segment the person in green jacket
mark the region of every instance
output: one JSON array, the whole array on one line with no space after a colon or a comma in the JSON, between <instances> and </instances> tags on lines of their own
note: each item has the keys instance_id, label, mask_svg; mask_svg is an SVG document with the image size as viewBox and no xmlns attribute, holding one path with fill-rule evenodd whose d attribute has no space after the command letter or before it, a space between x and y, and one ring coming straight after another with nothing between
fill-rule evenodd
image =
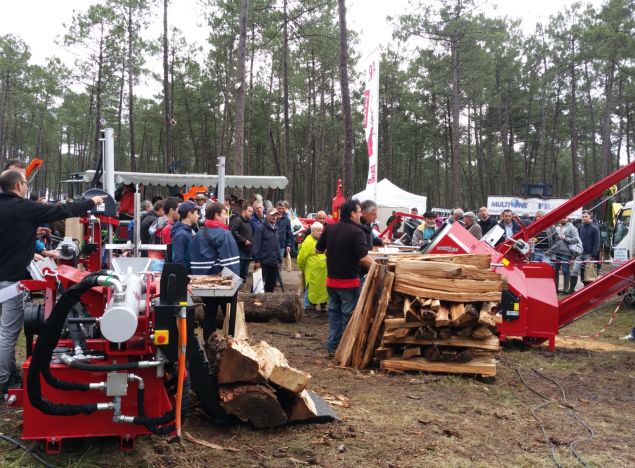
<instances>
[{"instance_id":1,"label":"person in green jacket","mask_svg":"<svg viewBox=\"0 0 635 468\"><path fill-rule=\"evenodd\" d=\"M323 253L316 253L316 244L323 230L323 224L316 222L311 225L311 230L310 235L305 238L301 245L297 259L297 265L303 275L305 288L304 299L304 308L313 311L315 310L315 305L319 304L322 311L326 311L326 304L328 300L328 294L326 284L327 271L326 264L326 255Z\"/></svg>"}]
</instances>

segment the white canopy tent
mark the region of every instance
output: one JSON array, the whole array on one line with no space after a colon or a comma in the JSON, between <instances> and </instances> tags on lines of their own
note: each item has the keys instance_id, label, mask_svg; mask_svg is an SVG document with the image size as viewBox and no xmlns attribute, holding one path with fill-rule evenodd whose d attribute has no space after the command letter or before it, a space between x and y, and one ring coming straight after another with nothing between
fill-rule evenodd
<instances>
[{"instance_id":1,"label":"white canopy tent","mask_svg":"<svg viewBox=\"0 0 635 468\"><path fill-rule=\"evenodd\" d=\"M126 184L141 184L145 186L186 186L188 189L195 185L213 187L217 185L218 181L218 175L200 174L182 174L129 172L115 171L115 182ZM288 184L287 178L283 176L243 176L225 175L225 187L235 187L253 189L269 188L276 189L284 189ZM84 173L83 180L88 183L94 178L95 170L89 170Z\"/></svg>"},{"instance_id":2,"label":"white canopy tent","mask_svg":"<svg viewBox=\"0 0 635 468\"><path fill-rule=\"evenodd\" d=\"M400 188L384 177L377 185L377 203L379 207L378 214L378 222L381 227L385 227L387 219L391 215L393 211L410 212L410 208L417 208L420 215L426 211L427 203L427 197L408 192ZM370 190L365 190L352 196L361 202L361 201L374 199L374 191Z\"/></svg>"}]
</instances>

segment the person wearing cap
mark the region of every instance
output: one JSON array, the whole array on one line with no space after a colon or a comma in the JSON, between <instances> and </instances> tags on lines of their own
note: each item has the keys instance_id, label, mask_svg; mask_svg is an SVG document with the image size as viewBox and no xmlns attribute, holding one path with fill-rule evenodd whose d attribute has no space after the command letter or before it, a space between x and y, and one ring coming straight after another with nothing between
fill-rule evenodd
<instances>
[{"instance_id":1,"label":"person wearing cap","mask_svg":"<svg viewBox=\"0 0 635 468\"><path fill-rule=\"evenodd\" d=\"M172 228L171 237L172 235L172 262L183 264L190 271L190 247L194 234L192 228L197 224L199 217L199 207L194 203L190 201L185 201L179 205L178 209L179 219Z\"/></svg>"},{"instance_id":2,"label":"person wearing cap","mask_svg":"<svg viewBox=\"0 0 635 468\"><path fill-rule=\"evenodd\" d=\"M423 214L424 222L417 227L414 232L412 240L412 245L415 246L422 247L428 243L430 239L434 234L437 228L436 223L436 214L431 211L427 211Z\"/></svg>"},{"instance_id":3,"label":"person wearing cap","mask_svg":"<svg viewBox=\"0 0 635 468\"><path fill-rule=\"evenodd\" d=\"M276 280L278 278L280 265L282 261L281 252L279 248L276 222L277 222L279 215L277 208L270 208L267 212L264 222L255 228L252 249L252 254L254 261L254 270L262 267L262 273L265 292L273 292L275 288Z\"/></svg>"},{"instance_id":4,"label":"person wearing cap","mask_svg":"<svg viewBox=\"0 0 635 468\"><path fill-rule=\"evenodd\" d=\"M474 212L468 211L463 214L464 227L474 236L477 240L482 238L482 230L480 225L476 221L476 216Z\"/></svg>"}]
</instances>

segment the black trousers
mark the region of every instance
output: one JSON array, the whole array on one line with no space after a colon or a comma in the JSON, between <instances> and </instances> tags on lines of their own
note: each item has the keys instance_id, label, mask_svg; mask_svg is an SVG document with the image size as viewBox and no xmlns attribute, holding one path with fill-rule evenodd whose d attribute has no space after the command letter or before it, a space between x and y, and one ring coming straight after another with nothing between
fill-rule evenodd
<instances>
[{"instance_id":1,"label":"black trousers","mask_svg":"<svg viewBox=\"0 0 635 468\"><path fill-rule=\"evenodd\" d=\"M211 335L216 329L216 321L217 313L219 306L223 312L229 300L228 298L222 298L206 297L202 299L205 306L205 312L203 322L203 333L204 343L206 343Z\"/></svg>"},{"instance_id":2,"label":"black trousers","mask_svg":"<svg viewBox=\"0 0 635 468\"><path fill-rule=\"evenodd\" d=\"M279 272L279 265L267 265L261 264L264 284L264 288L265 292L273 292L275 288L276 282Z\"/></svg>"}]
</instances>

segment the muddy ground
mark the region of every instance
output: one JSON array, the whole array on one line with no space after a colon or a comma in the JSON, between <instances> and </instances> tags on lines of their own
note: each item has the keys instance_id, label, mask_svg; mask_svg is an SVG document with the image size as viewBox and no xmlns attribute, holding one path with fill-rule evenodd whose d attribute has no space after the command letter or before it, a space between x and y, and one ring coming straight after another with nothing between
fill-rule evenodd
<instances>
[{"instance_id":1,"label":"muddy ground","mask_svg":"<svg viewBox=\"0 0 635 468\"><path fill-rule=\"evenodd\" d=\"M327 317L307 318L296 324L267 323L248 325L253 340L265 340L284 351L291 364L313 374L311 388L331 401L342 421L317 425L300 425L259 432L246 425L215 427L195 408L184 428L194 436L238 451L217 450L187 442L181 445L169 444L160 437L139 438L133 452L119 452L117 439L87 439L65 442L63 455L43 456L51 466L92 467L125 467L129 466L172 467L199 466L228 467L293 467L315 465L332 467L491 466L553 466L556 460L563 466L582 466L572 450L590 466L635 466L635 344L617 340L635 324L635 311L623 307L607 331L596 340L574 337L560 339L555 354L543 347L529 348L513 343L501 352L497 377L494 381L448 375L414 374L386 374L375 370L357 371L334 367L326 356L324 347L327 331ZM615 303L598 308L589 316L562 330L562 335L590 335L604 327L615 308ZM3 466L38 466L28 453L2 442L0 460ZM0 417L0 432L18 438L21 424L20 412L3 408ZM295 274L285 274L287 287L294 287ZM26 443L27 447L41 454L41 445Z\"/></svg>"}]
</instances>

